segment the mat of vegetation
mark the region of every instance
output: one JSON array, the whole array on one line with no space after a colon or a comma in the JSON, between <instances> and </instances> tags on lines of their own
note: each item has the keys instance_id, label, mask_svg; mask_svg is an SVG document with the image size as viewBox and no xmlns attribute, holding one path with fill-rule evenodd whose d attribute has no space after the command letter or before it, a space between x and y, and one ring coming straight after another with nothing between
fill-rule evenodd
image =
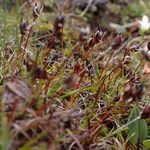
<instances>
[{"instance_id":1,"label":"mat of vegetation","mask_svg":"<svg viewBox=\"0 0 150 150\"><path fill-rule=\"evenodd\" d=\"M148 0L45 0L0 0L0 94L1 98L0 103L0 149L3 150L148 150L150 147L150 28L149 15L150 4Z\"/></svg>"}]
</instances>

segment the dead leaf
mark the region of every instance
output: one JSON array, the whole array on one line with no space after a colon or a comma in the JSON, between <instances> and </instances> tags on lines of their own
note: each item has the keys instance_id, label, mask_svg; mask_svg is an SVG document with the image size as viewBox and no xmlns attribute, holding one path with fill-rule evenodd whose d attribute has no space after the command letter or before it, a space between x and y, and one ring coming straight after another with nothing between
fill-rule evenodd
<instances>
[{"instance_id":1,"label":"dead leaf","mask_svg":"<svg viewBox=\"0 0 150 150\"><path fill-rule=\"evenodd\" d=\"M17 108L17 109L22 108L23 102L22 104L23 100L27 100L26 101L32 97L32 91L31 89L24 80L20 77L12 77L6 84L3 96L4 103L8 105L10 108L14 106L14 103Z\"/></svg>"},{"instance_id":2,"label":"dead leaf","mask_svg":"<svg viewBox=\"0 0 150 150\"><path fill-rule=\"evenodd\" d=\"M17 130L21 132L22 132L29 129L39 125L39 121L40 122L43 120L39 117L37 117L32 119L18 120L20 121L17 120L13 125L15 128Z\"/></svg>"},{"instance_id":3,"label":"dead leaf","mask_svg":"<svg viewBox=\"0 0 150 150\"><path fill-rule=\"evenodd\" d=\"M14 93L19 96L23 99L29 99L30 98L32 94L31 89L24 80L19 77L14 77L16 78L11 78L10 80L6 85L7 88Z\"/></svg>"}]
</instances>

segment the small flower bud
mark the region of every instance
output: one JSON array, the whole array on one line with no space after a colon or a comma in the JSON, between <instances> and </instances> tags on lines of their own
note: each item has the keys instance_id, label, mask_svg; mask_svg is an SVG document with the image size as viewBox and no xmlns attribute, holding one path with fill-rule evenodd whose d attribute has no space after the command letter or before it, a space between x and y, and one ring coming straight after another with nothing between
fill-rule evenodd
<instances>
[{"instance_id":1,"label":"small flower bud","mask_svg":"<svg viewBox=\"0 0 150 150\"><path fill-rule=\"evenodd\" d=\"M141 118L146 119L146 118L150 118L150 104L149 106L145 106L145 107L142 112L141 114Z\"/></svg>"},{"instance_id":2,"label":"small flower bud","mask_svg":"<svg viewBox=\"0 0 150 150\"><path fill-rule=\"evenodd\" d=\"M122 96L118 95L114 97L114 101L117 102L122 98L120 97Z\"/></svg>"},{"instance_id":3,"label":"small flower bud","mask_svg":"<svg viewBox=\"0 0 150 150\"><path fill-rule=\"evenodd\" d=\"M21 19L20 25L20 29L21 35L24 35L26 31L28 25L27 24L25 21L26 20Z\"/></svg>"},{"instance_id":4,"label":"small flower bud","mask_svg":"<svg viewBox=\"0 0 150 150\"><path fill-rule=\"evenodd\" d=\"M58 15L55 20L54 25L54 33L57 35L58 32L62 29L65 22L65 18L64 15Z\"/></svg>"},{"instance_id":5,"label":"small flower bud","mask_svg":"<svg viewBox=\"0 0 150 150\"><path fill-rule=\"evenodd\" d=\"M122 35L117 35L114 40L113 44L112 45L113 50L114 49L118 48L123 41L123 39Z\"/></svg>"},{"instance_id":6,"label":"small flower bud","mask_svg":"<svg viewBox=\"0 0 150 150\"><path fill-rule=\"evenodd\" d=\"M131 62L131 58L130 55L126 55L124 59L124 64L129 64Z\"/></svg>"}]
</instances>

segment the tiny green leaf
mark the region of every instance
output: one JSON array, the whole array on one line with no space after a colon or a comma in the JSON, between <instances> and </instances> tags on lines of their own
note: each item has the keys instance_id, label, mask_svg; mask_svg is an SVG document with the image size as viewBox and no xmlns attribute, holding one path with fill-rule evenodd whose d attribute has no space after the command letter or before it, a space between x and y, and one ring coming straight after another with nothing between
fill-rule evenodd
<instances>
[{"instance_id":1,"label":"tiny green leaf","mask_svg":"<svg viewBox=\"0 0 150 150\"><path fill-rule=\"evenodd\" d=\"M132 136L130 140L131 143L136 144L138 142L139 134L138 127L139 129L138 125L138 121L136 121L134 122L128 126L129 130L129 135ZM139 109L136 105L132 110L130 115L128 119L128 122L130 122L139 116L140 112L139 113Z\"/></svg>"},{"instance_id":2,"label":"tiny green leaf","mask_svg":"<svg viewBox=\"0 0 150 150\"><path fill-rule=\"evenodd\" d=\"M143 145L147 148L150 148L150 139L148 140L143 141Z\"/></svg>"},{"instance_id":3,"label":"tiny green leaf","mask_svg":"<svg viewBox=\"0 0 150 150\"><path fill-rule=\"evenodd\" d=\"M148 134L148 128L145 120L143 119L141 119L137 122L139 122L139 141L142 142L144 141Z\"/></svg>"},{"instance_id":4,"label":"tiny green leaf","mask_svg":"<svg viewBox=\"0 0 150 150\"><path fill-rule=\"evenodd\" d=\"M146 120L141 119L139 120L138 120L132 123L128 126L129 130L129 136L131 136L130 142L133 144L137 144L139 142L143 142L143 141L147 136L148 132L147 125L145 121ZM135 107L133 108L130 115L128 119L128 122L130 122L138 117L139 117L140 113L140 111L138 107L137 106L133 106Z\"/></svg>"}]
</instances>

